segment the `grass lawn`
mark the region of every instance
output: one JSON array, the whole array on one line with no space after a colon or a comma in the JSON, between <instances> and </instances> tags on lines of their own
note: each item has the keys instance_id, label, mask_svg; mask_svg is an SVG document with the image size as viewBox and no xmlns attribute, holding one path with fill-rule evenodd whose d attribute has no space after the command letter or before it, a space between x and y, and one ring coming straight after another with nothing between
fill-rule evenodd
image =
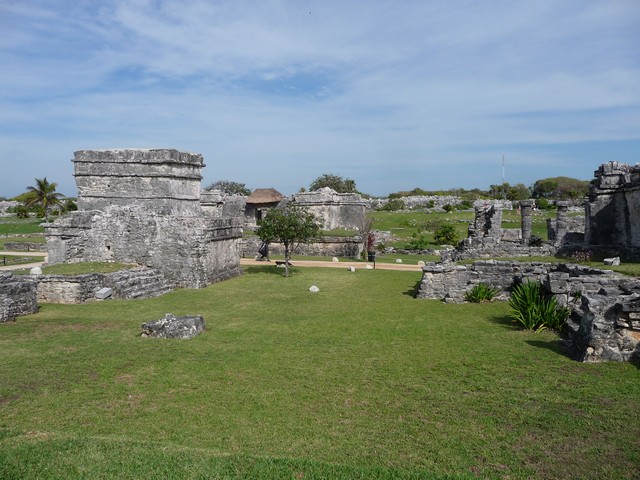
<instances>
[{"instance_id":1,"label":"grass lawn","mask_svg":"<svg viewBox=\"0 0 640 480\"><path fill-rule=\"evenodd\" d=\"M374 229L384 231L390 231L396 239L389 244L397 248L406 248L407 244L417 230L416 226L431 221L437 220L452 223L455 228L460 240L467 237L469 223L474 221L474 211L434 212L415 211L407 212L392 212L376 211L369 214L374 220ZM547 218L555 218L555 211L537 211L532 218L532 234L547 240ZM502 228L521 228L521 214L515 210L503 210ZM427 237L431 242L428 248L438 248L439 246L433 239L433 232L425 232Z\"/></svg>"},{"instance_id":2,"label":"grass lawn","mask_svg":"<svg viewBox=\"0 0 640 480\"><path fill-rule=\"evenodd\" d=\"M452 305L412 298L421 273L374 270L294 269L289 279L269 266L245 268L246 275L199 290L179 290L153 300L95 302L77 306L45 304L39 313L0 326L0 478L478 478L637 478L640 461L640 369L630 364L578 364L561 355L557 338L550 332L535 334L516 330L506 318L509 309L505 303ZM204 315L208 331L195 339L178 341L139 338L140 324L168 313ZM312 283L321 289L316 295L307 291Z\"/></svg>"},{"instance_id":3,"label":"grass lawn","mask_svg":"<svg viewBox=\"0 0 640 480\"><path fill-rule=\"evenodd\" d=\"M44 261L44 254L41 256L23 256L7 254L3 253L0 257L0 266L8 266L26 264Z\"/></svg>"},{"instance_id":4,"label":"grass lawn","mask_svg":"<svg viewBox=\"0 0 640 480\"><path fill-rule=\"evenodd\" d=\"M22 234L43 233L44 229L40 225L44 223L44 219L35 218L21 219L14 217L0 217L0 235Z\"/></svg>"}]
</instances>

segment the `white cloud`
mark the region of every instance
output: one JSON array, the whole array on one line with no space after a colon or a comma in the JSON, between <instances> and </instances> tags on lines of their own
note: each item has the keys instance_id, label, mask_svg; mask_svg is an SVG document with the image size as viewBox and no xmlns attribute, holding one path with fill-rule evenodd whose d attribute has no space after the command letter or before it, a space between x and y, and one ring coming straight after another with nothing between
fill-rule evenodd
<instances>
[{"instance_id":1,"label":"white cloud","mask_svg":"<svg viewBox=\"0 0 640 480\"><path fill-rule=\"evenodd\" d=\"M509 149L515 177L511 181L529 183L547 173L528 165L548 165L587 179L600 160L582 154L588 141L610 142L611 148L629 162L629 149L620 147L622 141L640 142L640 62L636 54L640 39L640 11L634 1L514 2L330 1L183 1L114 0L102 2L4 2L0 8L0 63L0 156L5 174L0 179L0 194L17 194L20 186L59 162L66 176L73 149L124 146L168 146L204 153L208 166L205 178L233 178L254 186L276 186L286 193L307 184L322 172L331 171L355 178L363 190L378 193L417 186L435 188L459 185L484 187L497 181L485 165ZM72 190L73 178L55 179ZM4 159L22 157L19 167ZM557 146L576 144L574 150Z\"/></svg>"}]
</instances>

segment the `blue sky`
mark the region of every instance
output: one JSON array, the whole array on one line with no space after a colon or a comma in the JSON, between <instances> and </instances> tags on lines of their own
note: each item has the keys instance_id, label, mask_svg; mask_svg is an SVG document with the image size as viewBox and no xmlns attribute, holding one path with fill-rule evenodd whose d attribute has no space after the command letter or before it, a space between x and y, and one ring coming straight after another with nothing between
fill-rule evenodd
<instances>
[{"instance_id":1,"label":"blue sky","mask_svg":"<svg viewBox=\"0 0 640 480\"><path fill-rule=\"evenodd\" d=\"M129 147L169 147L204 154L203 184L222 179L239 181L251 188L274 187L288 195L326 172L355 179L359 190L376 195L411 189L485 188L502 180L501 158L505 154L507 182L532 184L536 179L561 175L590 179L599 164L612 160L635 164L640 162L640 0L433 1L319 0L206 1L120 0L0 0L0 195L14 196L45 175L67 195L76 195L71 159L75 150Z\"/></svg>"}]
</instances>

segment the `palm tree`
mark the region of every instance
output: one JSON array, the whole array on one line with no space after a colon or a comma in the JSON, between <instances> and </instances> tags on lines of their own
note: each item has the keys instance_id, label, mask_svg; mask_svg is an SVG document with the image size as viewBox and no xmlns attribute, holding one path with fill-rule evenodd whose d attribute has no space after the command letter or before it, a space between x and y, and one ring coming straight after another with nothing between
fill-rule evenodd
<instances>
[{"instance_id":1,"label":"palm tree","mask_svg":"<svg viewBox=\"0 0 640 480\"><path fill-rule=\"evenodd\" d=\"M41 206L44 212L45 220L48 222L49 207L61 204L61 193L56 192L57 183L49 183L46 177L42 179L35 179L37 185L27 187L28 197L25 203L27 207Z\"/></svg>"}]
</instances>

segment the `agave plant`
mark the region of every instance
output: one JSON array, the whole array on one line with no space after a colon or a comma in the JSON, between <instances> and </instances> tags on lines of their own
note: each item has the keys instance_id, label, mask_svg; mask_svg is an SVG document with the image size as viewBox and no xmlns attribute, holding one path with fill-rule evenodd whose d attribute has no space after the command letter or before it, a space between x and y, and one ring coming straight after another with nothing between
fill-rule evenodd
<instances>
[{"instance_id":1,"label":"agave plant","mask_svg":"<svg viewBox=\"0 0 640 480\"><path fill-rule=\"evenodd\" d=\"M538 332L547 328L561 330L571 312L571 308L558 306L557 300L553 297L547 298L541 282L529 281L515 286L511 295L509 302L511 309L511 317L515 322L521 324L525 329Z\"/></svg>"},{"instance_id":2,"label":"agave plant","mask_svg":"<svg viewBox=\"0 0 640 480\"><path fill-rule=\"evenodd\" d=\"M465 294L465 300L469 302L476 303L490 302L497 294L499 290L496 288L491 286L484 283L478 283L470 290Z\"/></svg>"}]
</instances>

